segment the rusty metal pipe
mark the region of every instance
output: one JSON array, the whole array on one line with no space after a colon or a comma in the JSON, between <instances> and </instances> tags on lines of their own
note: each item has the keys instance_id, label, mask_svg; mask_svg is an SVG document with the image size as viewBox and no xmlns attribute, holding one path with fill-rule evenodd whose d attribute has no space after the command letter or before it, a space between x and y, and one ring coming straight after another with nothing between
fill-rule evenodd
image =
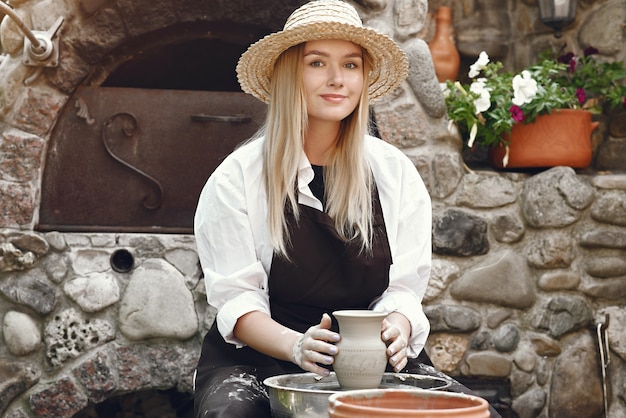
<instances>
[{"instance_id":1,"label":"rusty metal pipe","mask_svg":"<svg viewBox=\"0 0 626 418\"><path fill-rule=\"evenodd\" d=\"M178 227L156 226L145 226L93 225L71 225L49 224L36 224L35 230L43 232L50 232L55 231L65 233L78 232L101 233L119 233L132 234L136 233L159 234L193 235L194 232L193 227Z\"/></svg>"},{"instance_id":2,"label":"rusty metal pipe","mask_svg":"<svg viewBox=\"0 0 626 418\"><path fill-rule=\"evenodd\" d=\"M41 42L33 33L24 23L11 7L2 1L0 1L0 9L15 22L18 27L31 42L32 48L36 53L43 53L45 49L44 45Z\"/></svg>"}]
</instances>

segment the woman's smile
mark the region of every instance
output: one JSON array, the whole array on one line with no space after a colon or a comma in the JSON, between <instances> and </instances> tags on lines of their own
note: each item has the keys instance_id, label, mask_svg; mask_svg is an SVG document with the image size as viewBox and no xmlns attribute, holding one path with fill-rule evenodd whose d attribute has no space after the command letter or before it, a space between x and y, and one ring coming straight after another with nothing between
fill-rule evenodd
<instances>
[{"instance_id":1,"label":"woman's smile","mask_svg":"<svg viewBox=\"0 0 626 418\"><path fill-rule=\"evenodd\" d=\"M321 94L322 98L331 102L335 102L338 103L342 101L347 97L343 95L333 94Z\"/></svg>"}]
</instances>

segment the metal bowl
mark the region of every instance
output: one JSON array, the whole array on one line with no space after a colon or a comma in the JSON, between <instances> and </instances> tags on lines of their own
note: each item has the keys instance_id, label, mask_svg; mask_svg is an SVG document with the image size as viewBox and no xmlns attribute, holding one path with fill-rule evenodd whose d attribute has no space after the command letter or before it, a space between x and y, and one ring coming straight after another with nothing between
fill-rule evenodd
<instances>
[{"instance_id":1,"label":"metal bowl","mask_svg":"<svg viewBox=\"0 0 626 418\"><path fill-rule=\"evenodd\" d=\"M299 374L289 374L270 377L263 381L268 390L273 418L328 418L329 395L342 391L334 373L322 378L318 375L313 373L303 373ZM378 389L400 389L404 388L411 389L419 388L429 390L439 390L447 388L451 382L437 377L412 374L394 373L385 373Z\"/></svg>"}]
</instances>

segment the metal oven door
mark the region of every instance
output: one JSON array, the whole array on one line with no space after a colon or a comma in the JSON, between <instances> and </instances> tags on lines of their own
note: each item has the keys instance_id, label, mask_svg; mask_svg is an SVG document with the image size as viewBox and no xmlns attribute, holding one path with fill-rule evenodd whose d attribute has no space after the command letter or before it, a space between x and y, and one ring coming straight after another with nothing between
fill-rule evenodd
<instances>
[{"instance_id":1,"label":"metal oven door","mask_svg":"<svg viewBox=\"0 0 626 418\"><path fill-rule=\"evenodd\" d=\"M210 175L218 165L238 144L252 136L264 120L266 105L249 95L233 92L220 92L88 87L78 88L59 118L50 141L43 178L38 230L176 233L191 233L194 213L200 191Z\"/></svg>"}]
</instances>

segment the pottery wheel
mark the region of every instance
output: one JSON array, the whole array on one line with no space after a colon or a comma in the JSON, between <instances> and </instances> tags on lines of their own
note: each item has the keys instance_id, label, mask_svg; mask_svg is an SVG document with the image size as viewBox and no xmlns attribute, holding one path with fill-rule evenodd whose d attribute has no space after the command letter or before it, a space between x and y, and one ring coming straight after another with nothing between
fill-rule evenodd
<instances>
[{"instance_id":1,"label":"pottery wheel","mask_svg":"<svg viewBox=\"0 0 626 418\"><path fill-rule=\"evenodd\" d=\"M269 378L267 384L288 390L322 392L337 392L342 390L334 373L322 378L314 373L302 373L300 374L290 374ZM417 389L436 390L443 389L449 386L449 382L443 379L436 377L412 374L394 373L385 373L378 388L403 389Z\"/></svg>"},{"instance_id":2,"label":"pottery wheel","mask_svg":"<svg viewBox=\"0 0 626 418\"><path fill-rule=\"evenodd\" d=\"M268 389L273 418L328 418L328 400L329 396L342 390L334 373L322 378L318 375L313 373L303 373L299 374L288 374L270 377L265 379L264 383ZM424 375L395 373L385 373L379 388L440 390L448 387L450 382L442 378Z\"/></svg>"}]
</instances>

